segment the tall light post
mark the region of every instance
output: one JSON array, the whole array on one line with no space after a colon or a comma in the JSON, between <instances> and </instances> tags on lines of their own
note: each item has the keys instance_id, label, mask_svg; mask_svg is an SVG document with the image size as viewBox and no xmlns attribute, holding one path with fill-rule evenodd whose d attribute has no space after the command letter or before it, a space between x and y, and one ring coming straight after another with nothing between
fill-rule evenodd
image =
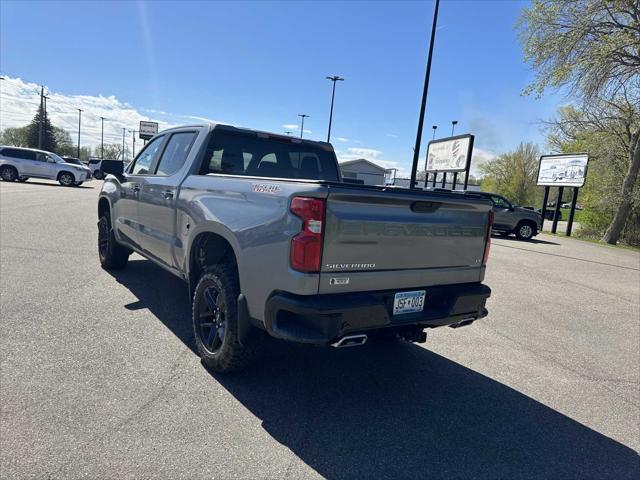
<instances>
[{"instance_id":1,"label":"tall light post","mask_svg":"<svg viewBox=\"0 0 640 480\"><path fill-rule=\"evenodd\" d=\"M100 116L101 122L101 159L104 159L104 121L105 117Z\"/></svg>"},{"instance_id":2,"label":"tall light post","mask_svg":"<svg viewBox=\"0 0 640 480\"><path fill-rule=\"evenodd\" d=\"M122 130L122 159L124 162L125 158L125 136L126 128L123 127Z\"/></svg>"},{"instance_id":3,"label":"tall light post","mask_svg":"<svg viewBox=\"0 0 640 480\"><path fill-rule=\"evenodd\" d=\"M419 158L419 154L424 120L430 75L434 44L437 20L439 5L439 0L435 0L435 4L430 43L426 70L425 77L419 120L414 151L413 163L411 173L410 188L415 188L415 183Z\"/></svg>"},{"instance_id":4,"label":"tall light post","mask_svg":"<svg viewBox=\"0 0 640 480\"><path fill-rule=\"evenodd\" d=\"M132 159L135 158L135 134L138 133L138 130L129 130L130 133L132 133Z\"/></svg>"},{"instance_id":5,"label":"tall light post","mask_svg":"<svg viewBox=\"0 0 640 480\"><path fill-rule=\"evenodd\" d=\"M2 131L1 120L1 101L0 104L0 132ZM3 80L5 80L5 77L1 76L0 77L0 85L1 85ZM0 90L1 92L1 87Z\"/></svg>"},{"instance_id":6,"label":"tall light post","mask_svg":"<svg viewBox=\"0 0 640 480\"><path fill-rule=\"evenodd\" d=\"M77 108L77 109L79 113L78 122L79 120L78 127L78 136L77 155L78 159L80 159L80 152L81 132L81 114L83 110L79 108Z\"/></svg>"},{"instance_id":7,"label":"tall light post","mask_svg":"<svg viewBox=\"0 0 640 480\"><path fill-rule=\"evenodd\" d=\"M306 114L298 114L299 117L301 117L301 125L300 138L304 137L303 136L304 128L304 120L307 116L308 117L310 116Z\"/></svg>"},{"instance_id":8,"label":"tall light post","mask_svg":"<svg viewBox=\"0 0 640 480\"><path fill-rule=\"evenodd\" d=\"M456 126L458 122L457 120L454 120L451 122L452 124L451 136L453 136L454 135L455 127Z\"/></svg>"},{"instance_id":9,"label":"tall light post","mask_svg":"<svg viewBox=\"0 0 640 480\"><path fill-rule=\"evenodd\" d=\"M438 127L437 125L433 125L432 128L433 129L433 133L432 140L435 140L436 131Z\"/></svg>"},{"instance_id":10,"label":"tall light post","mask_svg":"<svg viewBox=\"0 0 640 480\"><path fill-rule=\"evenodd\" d=\"M328 131L327 138L327 142L331 141L330 140L331 129L332 123L332 119L334 103L336 83L338 81L344 81L344 78L343 78L336 75L332 76L328 76L325 78L333 82L330 112Z\"/></svg>"}]
</instances>

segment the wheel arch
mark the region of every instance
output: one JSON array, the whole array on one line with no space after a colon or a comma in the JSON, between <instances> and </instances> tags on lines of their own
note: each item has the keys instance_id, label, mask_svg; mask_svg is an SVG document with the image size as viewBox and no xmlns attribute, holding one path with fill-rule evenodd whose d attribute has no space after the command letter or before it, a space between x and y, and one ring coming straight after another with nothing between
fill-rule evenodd
<instances>
[{"instance_id":1,"label":"wheel arch","mask_svg":"<svg viewBox=\"0 0 640 480\"><path fill-rule=\"evenodd\" d=\"M188 254L186 263L187 271L187 279L189 287L190 297L192 295L201 273L206 266L218 264L228 264L233 265L239 276L238 261L238 257L232 243L226 238L218 233L207 230L197 233L189 245Z\"/></svg>"},{"instance_id":2,"label":"wheel arch","mask_svg":"<svg viewBox=\"0 0 640 480\"><path fill-rule=\"evenodd\" d=\"M98 205L98 218L101 218L104 213L106 212L110 212L111 210L111 205L109 201L106 197L103 196L99 198Z\"/></svg>"}]
</instances>

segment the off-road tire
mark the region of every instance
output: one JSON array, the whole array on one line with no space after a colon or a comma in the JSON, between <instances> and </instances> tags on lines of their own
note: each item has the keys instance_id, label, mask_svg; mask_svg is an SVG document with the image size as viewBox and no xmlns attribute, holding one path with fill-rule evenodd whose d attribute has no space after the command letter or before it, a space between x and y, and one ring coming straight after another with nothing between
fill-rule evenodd
<instances>
[{"instance_id":1,"label":"off-road tire","mask_svg":"<svg viewBox=\"0 0 640 480\"><path fill-rule=\"evenodd\" d=\"M264 332L253 326L242 344L238 341L238 298L240 291L238 276L235 264L219 264L205 268L195 288L192 304L192 318L195 343L203 364L214 372L223 373L241 370L254 361L261 353L265 338ZM220 310L224 316L224 332L219 347L210 351L202 338L201 315L205 291L214 290L222 301L218 303L224 306Z\"/></svg>"},{"instance_id":2,"label":"off-road tire","mask_svg":"<svg viewBox=\"0 0 640 480\"><path fill-rule=\"evenodd\" d=\"M109 211L103 213L98 222L98 249L99 257L102 268L109 270L119 270L126 266L131 251L117 242L113 230Z\"/></svg>"},{"instance_id":3,"label":"off-road tire","mask_svg":"<svg viewBox=\"0 0 640 480\"><path fill-rule=\"evenodd\" d=\"M1 177L3 181L11 182L15 181L18 177L18 173L15 167L6 165L7 166L2 166L0 169L0 177Z\"/></svg>"}]
</instances>

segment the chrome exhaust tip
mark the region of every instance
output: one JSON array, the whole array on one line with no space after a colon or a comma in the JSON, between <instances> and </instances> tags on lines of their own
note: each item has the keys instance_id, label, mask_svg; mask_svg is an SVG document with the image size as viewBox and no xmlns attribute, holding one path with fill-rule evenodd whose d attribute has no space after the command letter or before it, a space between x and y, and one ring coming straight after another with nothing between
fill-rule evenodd
<instances>
[{"instance_id":1,"label":"chrome exhaust tip","mask_svg":"<svg viewBox=\"0 0 640 480\"><path fill-rule=\"evenodd\" d=\"M337 348L357 346L364 345L366 342L368 337L364 334L359 334L355 335L349 335L342 338L336 342L331 344L331 346Z\"/></svg>"}]
</instances>

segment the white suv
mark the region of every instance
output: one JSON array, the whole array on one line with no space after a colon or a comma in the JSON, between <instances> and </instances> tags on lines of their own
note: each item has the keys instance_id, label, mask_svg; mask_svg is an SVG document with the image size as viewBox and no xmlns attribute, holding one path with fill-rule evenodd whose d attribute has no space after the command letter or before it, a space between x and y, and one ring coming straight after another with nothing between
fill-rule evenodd
<instances>
[{"instance_id":1,"label":"white suv","mask_svg":"<svg viewBox=\"0 0 640 480\"><path fill-rule=\"evenodd\" d=\"M16 181L25 182L29 177L57 180L62 186L78 186L92 177L90 169L86 166L69 163L59 156L53 153L35 149L7 146L0 146L0 177L5 181Z\"/></svg>"}]
</instances>

